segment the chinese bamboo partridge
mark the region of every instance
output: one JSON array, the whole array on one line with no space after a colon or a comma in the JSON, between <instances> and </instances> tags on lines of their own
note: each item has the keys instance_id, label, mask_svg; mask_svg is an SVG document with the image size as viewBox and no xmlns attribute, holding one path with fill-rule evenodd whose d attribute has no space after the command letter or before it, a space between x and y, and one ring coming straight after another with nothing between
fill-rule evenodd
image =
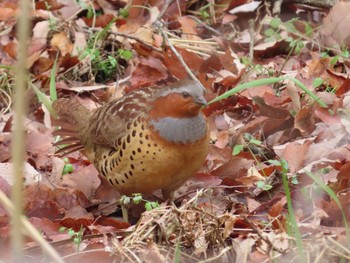
<instances>
[{"instance_id":1,"label":"chinese bamboo partridge","mask_svg":"<svg viewBox=\"0 0 350 263\"><path fill-rule=\"evenodd\" d=\"M101 174L120 192L124 194L139 193L150 193L157 189L162 189L164 199L172 199L174 191L178 188L202 166L208 150L209 134L206 118L201 111L201 107L207 103L203 95L202 86L191 80L183 80L164 87L150 87L133 91L121 98L104 105L93 112L90 111L75 100L59 99L52 104L60 119L56 122L62 128L54 133L66 138L57 143L66 146L58 151L64 153L81 150L94 165Z\"/></svg>"}]
</instances>

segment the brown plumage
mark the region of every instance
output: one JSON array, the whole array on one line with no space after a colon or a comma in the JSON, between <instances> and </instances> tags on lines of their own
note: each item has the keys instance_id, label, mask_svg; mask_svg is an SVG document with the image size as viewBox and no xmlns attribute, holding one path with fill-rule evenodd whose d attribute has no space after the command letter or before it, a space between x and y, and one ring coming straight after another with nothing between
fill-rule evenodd
<instances>
[{"instance_id":1,"label":"brown plumage","mask_svg":"<svg viewBox=\"0 0 350 263\"><path fill-rule=\"evenodd\" d=\"M95 112L91 112L75 100L59 99L52 104L60 118L56 123L62 127L54 133L65 138L57 144L66 146L57 152L65 154L77 150L81 150L107 180L120 192L125 194L138 193L150 193L157 189L162 189L164 199L172 198L174 191L178 188L202 166L208 150L209 134L206 118L200 110L202 106L206 104L201 86L191 80L184 80L165 87L150 87L130 92L120 99L115 100L98 108Z\"/></svg>"}]
</instances>

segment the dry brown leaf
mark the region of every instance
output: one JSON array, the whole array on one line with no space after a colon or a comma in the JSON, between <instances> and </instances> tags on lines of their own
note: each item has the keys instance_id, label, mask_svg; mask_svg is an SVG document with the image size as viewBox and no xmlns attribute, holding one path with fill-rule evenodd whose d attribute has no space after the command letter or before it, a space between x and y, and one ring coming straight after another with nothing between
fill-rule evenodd
<instances>
[{"instance_id":1,"label":"dry brown leaf","mask_svg":"<svg viewBox=\"0 0 350 263\"><path fill-rule=\"evenodd\" d=\"M101 181L98 176L98 172L92 164L88 165L90 166L82 167L78 168L80 169L75 170L70 174L65 175L60 183L61 186L66 187L69 189L74 190L79 190L85 194L88 198L92 197L92 196L98 187L100 185Z\"/></svg>"},{"instance_id":2,"label":"dry brown leaf","mask_svg":"<svg viewBox=\"0 0 350 263\"><path fill-rule=\"evenodd\" d=\"M163 263L168 262L164 259L166 258L161 254L159 249L157 245L156 244L152 242L153 243L150 243L143 249L142 254L145 262Z\"/></svg>"},{"instance_id":3,"label":"dry brown leaf","mask_svg":"<svg viewBox=\"0 0 350 263\"><path fill-rule=\"evenodd\" d=\"M306 140L302 143L295 142L289 143L288 143L283 153L283 157L288 163L290 170L291 173L294 173L298 171L305 165L306 153L307 153L312 142L311 140Z\"/></svg>"},{"instance_id":4,"label":"dry brown leaf","mask_svg":"<svg viewBox=\"0 0 350 263\"><path fill-rule=\"evenodd\" d=\"M73 46L74 47L71 41L65 32L59 32L61 33L54 34L51 40L51 45L55 50L59 49L63 56L67 54L71 54L73 50Z\"/></svg>"},{"instance_id":5,"label":"dry brown leaf","mask_svg":"<svg viewBox=\"0 0 350 263\"><path fill-rule=\"evenodd\" d=\"M341 1L338 1L333 7L329 13L324 20L322 28L320 33L319 40L321 44L332 49L337 48L340 53L340 48L344 46L344 45L350 48L350 41L349 43L350 36L348 28L349 22L350 24L350 19L348 15L350 11L350 3Z\"/></svg>"}]
</instances>

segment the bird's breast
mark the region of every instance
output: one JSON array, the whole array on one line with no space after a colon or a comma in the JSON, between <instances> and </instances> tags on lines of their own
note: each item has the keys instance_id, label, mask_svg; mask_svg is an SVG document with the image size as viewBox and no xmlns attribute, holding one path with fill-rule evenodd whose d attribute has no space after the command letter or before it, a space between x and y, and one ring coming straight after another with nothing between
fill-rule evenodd
<instances>
[{"instance_id":1,"label":"bird's breast","mask_svg":"<svg viewBox=\"0 0 350 263\"><path fill-rule=\"evenodd\" d=\"M199 114L198 116L185 118L166 117L155 119L148 120L150 124L156 133L157 132L161 138L171 143L193 143L201 139L206 135L207 131L207 127L206 120L203 114Z\"/></svg>"}]
</instances>

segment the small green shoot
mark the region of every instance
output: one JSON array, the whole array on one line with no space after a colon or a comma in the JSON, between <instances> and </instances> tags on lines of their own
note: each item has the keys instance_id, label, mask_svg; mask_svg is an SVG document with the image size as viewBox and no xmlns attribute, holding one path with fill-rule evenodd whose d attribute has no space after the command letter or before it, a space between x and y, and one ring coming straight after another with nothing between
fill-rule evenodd
<instances>
[{"instance_id":1,"label":"small green shoot","mask_svg":"<svg viewBox=\"0 0 350 263\"><path fill-rule=\"evenodd\" d=\"M244 147L244 145L235 145L233 149L232 155L237 155L243 151Z\"/></svg>"},{"instance_id":2,"label":"small green shoot","mask_svg":"<svg viewBox=\"0 0 350 263\"><path fill-rule=\"evenodd\" d=\"M324 83L324 80L321 78L315 78L312 84L313 88L316 88L320 86Z\"/></svg>"},{"instance_id":3,"label":"small green shoot","mask_svg":"<svg viewBox=\"0 0 350 263\"><path fill-rule=\"evenodd\" d=\"M52 6L46 1L44 2L46 10L49 11L51 10Z\"/></svg>"},{"instance_id":4,"label":"small green shoot","mask_svg":"<svg viewBox=\"0 0 350 263\"><path fill-rule=\"evenodd\" d=\"M104 48L106 47L104 39L108 36L108 32L113 24L117 19L116 17L109 22L107 26L100 31L91 35L88 41L86 49L80 51L79 60L83 60L88 57L91 62L91 74L95 76L96 82L108 82L110 79L115 77L115 73L118 72L120 66L118 60L122 59L126 60L130 60L133 56L132 50L121 49L121 48L113 52L109 51L105 52Z\"/></svg>"},{"instance_id":5,"label":"small green shoot","mask_svg":"<svg viewBox=\"0 0 350 263\"><path fill-rule=\"evenodd\" d=\"M207 20L210 18L210 14L203 8L202 8L200 9L199 10L199 14L202 20L206 21Z\"/></svg>"},{"instance_id":6,"label":"small green shoot","mask_svg":"<svg viewBox=\"0 0 350 263\"><path fill-rule=\"evenodd\" d=\"M80 230L76 232L71 228L61 227L59 230L59 232L63 232L67 231L67 233L72 239L73 237L73 241L77 246L77 250L78 252L82 241L83 234L85 230L82 225L80 229Z\"/></svg>"},{"instance_id":7,"label":"small green shoot","mask_svg":"<svg viewBox=\"0 0 350 263\"><path fill-rule=\"evenodd\" d=\"M265 184L267 183L263 181L258 181L256 185L257 187L258 188L259 188L265 191L268 191L273 188L273 186L269 184Z\"/></svg>"},{"instance_id":8,"label":"small green shoot","mask_svg":"<svg viewBox=\"0 0 350 263\"><path fill-rule=\"evenodd\" d=\"M65 164L63 169L62 174L63 175L70 173L72 173L74 169L73 170L73 165L71 164Z\"/></svg>"},{"instance_id":9,"label":"small green shoot","mask_svg":"<svg viewBox=\"0 0 350 263\"><path fill-rule=\"evenodd\" d=\"M299 183L298 179L296 175L295 175L291 177L290 182L294 185L298 185Z\"/></svg>"},{"instance_id":10,"label":"small green shoot","mask_svg":"<svg viewBox=\"0 0 350 263\"><path fill-rule=\"evenodd\" d=\"M64 175L70 173L72 173L74 169L72 164L70 164L68 158L65 158L63 159L65 163L62 173L62 175Z\"/></svg>"},{"instance_id":11,"label":"small green shoot","mask_svg":"<svg viewBox=\"0 0 350 263\"><path fill-rule=\"evenodd\" d=\"M265 38L265 42L275 42L279 41L284 40L289 43L290 54L294 53L295 54L300 54L301 50L305 47L304 41L303 40L311 38L313 34L313 28L307 22L297 21L304 24L304 32L298 30L294 25L297 19L292 19L283 23L279 18L271 18L269 22L269 28L264 31ZM288 37L281 35L282 30L284 30Z\"/></svg>"},{"instance_id":12,"label":"small green shoot","mask_svg":"<svg viewBox=\"0 0 350 263\"><path fill-rule=\"evenodd\" d=\"M51 17L48 19L49 27L50 31L58 31L58 21L55 19Z\"/></svg>"},{"instance_id":13,"label":"small green shoot","mask_svg":"<svg viewBox=\"0 0 350 263\"><path fill-rule=\"evenodd\" d=\"M131 197L125 195L121 196L120 201L121 205L127 205L131 203L132 202L135 204L140 204L142 201L145 202L145 209L148 211L152 210L160 206L159 205L159 204L160 203L147 200L142 197L142 194L138 193L133 193Z\"/></svg>"},{"instance_id":14,"label":"small green shoot","mask_svg":"<svg viewBox=\"0 0 350 263\"><path fill-rule=\"evenodd\" d=\"M270 28L266 29L264 33L265 37L266 35L265 42L269 42L278 41L282 40L282 36L280 34L280 30L279 28L281 24L281 20L278 18L272 18L269 24Z\"/></svg>"},{"instance_id":15,"label":"small green shoot","mask_svg":"<svg viewBox=\"0 0 350 263\"><path fill-rule=\"evenodd\" d=\"M330 62L330 65L333 66L337 64L339 60L340 56L338 55L337 55L333 57Z\"/></svg>"},{"instance_id":16,"label":"small green shoot","mask_svg":"<svg viewBox=\"0 0 350 263\"><path fill-rule=\"evenodd\" d=\"M150 211L154 209L159 207L159 203L157 202L151 202L149 201L145 203L145 207L146 211Z\"/></svg>"},{"instance_id":17,"label":"small green shoot","mask_svg":"<svg viewBox=\"0 0 350 263\"><path fill-rule=\"evenodd\" d=\"M129 16L129 10L127 9L120 9L118 12L119 16L120 16L125 19L127 19Z\"/></svg>"},{"instance_id":18,"label":"small green shoot","mask_svg":"<svg viewBox=\"0 0 350 263\"><path fill-rule=\"evenodd\" d=\"M123 59L128 60L130 60L133 56L133 54L131 50L119 49L118 48L117 55Z\"/></svg>"},{"instance_id":19,"label":"small green shoot","mask_svg":"<svg viewBox=\"0 0 350 263\"><path fill-rule=\"evenodd\" d=\"M244 136L244 137L249 143L254 144L259 146L262 145L262 141L256 139L250 134L249 133L245 133Z\"/></svg>"},{"instance_id":20,"label":"small green shoot","mask_svg":"<svg viewBox=\"0 0 350 263\"><path fill-rule=\"evenodd\" d=\"M333 66L337 64L340 58L348 59L350 55L348 48L346 46L342 46L341 49L341 54L338 54L331 58L330 65ZM329 48L328 48L323 52L322 52L320 57L323 58L330 58L331 49Z\"/></svg>"},{"instance_id":21,"label":"small green shoot","mask_svg":"<svg viewBox=\"0 0 350 263\"><path fill-rule=\"evenodd\" d=\"M256 139L250 134L245 132L244 137L247 142L247 144L248 148L250 144L254 144L255 145L260 146L262 145L262 141ZM232 155L237 155L243 151L245 146L246 145L235 145L232 152Z\"/></svg>"},{"instance_id":22,"label":"small green shoot","mask_svg":"<svg viewBox=\"0 0 350 263\"><path fill-rule=\"evenodd\" d=\"M138 194L132 194L133 196L133 201L135 204L139 204L143 199L141 194L137 193Z\"/></svg>"}]
</instances>

